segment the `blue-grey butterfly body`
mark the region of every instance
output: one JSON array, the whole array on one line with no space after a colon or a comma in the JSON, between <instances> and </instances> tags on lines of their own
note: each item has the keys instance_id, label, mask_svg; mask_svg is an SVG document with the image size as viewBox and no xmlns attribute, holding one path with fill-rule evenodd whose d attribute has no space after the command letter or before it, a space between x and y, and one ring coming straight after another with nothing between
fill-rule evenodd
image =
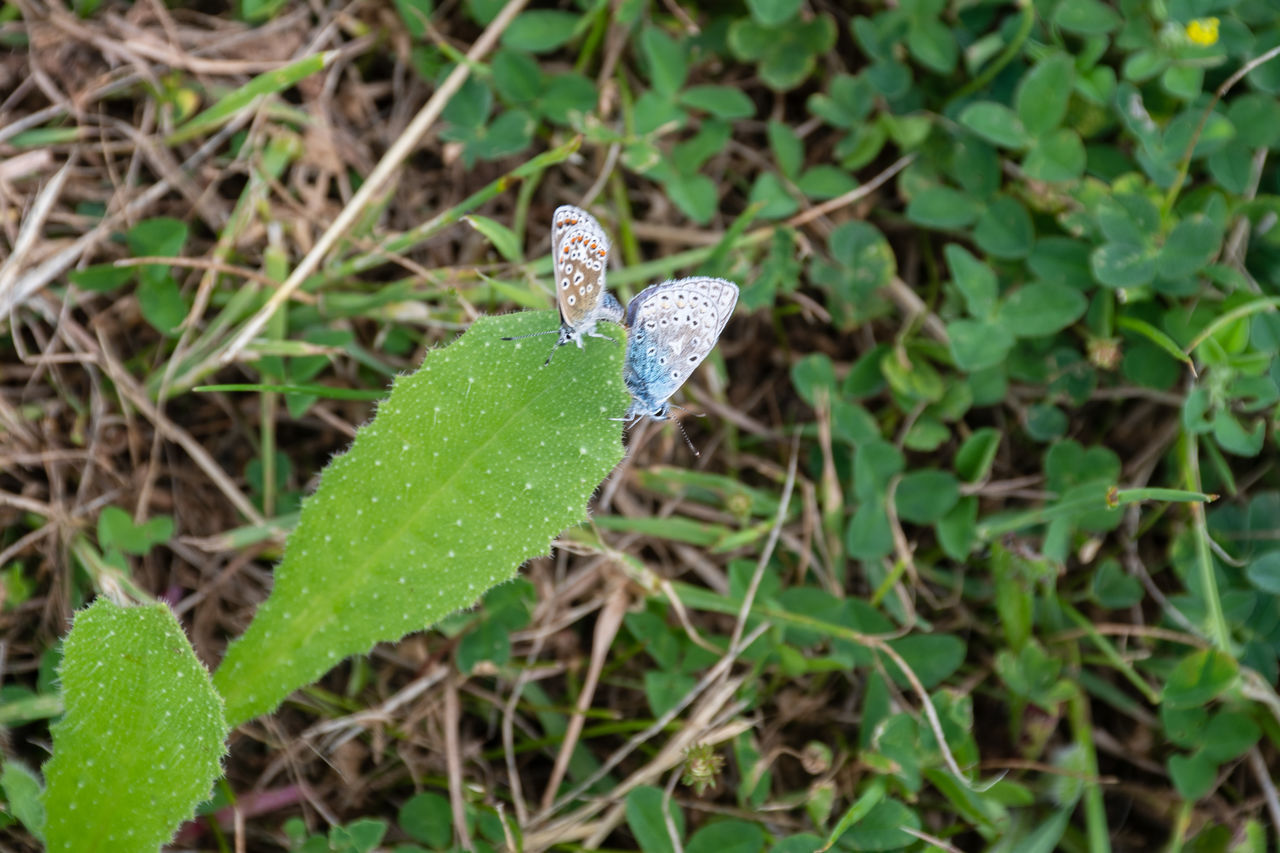
<instances>
[{"instance_id":1,"label":"blue-grey butterfly body","mask_svg":"<svg viewBox=\"0 0 1280 853\"><path fill-rule=\"evenodd\" d=\"M629 335L624 365L624 382L634 398L625 416L625 420L634 420L646 415L657 420L667 420L670 410L669 399L712 350L735 307L739 290L736 284L723 279L707 277L692 277L652 285L636 296L628 306L625 323Z\"/></svg>"},{"instance_id":2,"label":"blue-grey butterfly body","mask_svg":"<svg viewBox=\"0 0 1280 853\"><path fill-rule=\"evenodd\" d=\"M582 349L584 335L614 340L596 330L600 321L621 322L624 314L622 305L606 288L606 273L610 248L607 236L597 221L588 213L574 206L564 204L555 211L551 233L553 267L557 300L561 322L558 341L544 364L549 362L558 348L572 342Z\"/></svg>"}]
</instances>

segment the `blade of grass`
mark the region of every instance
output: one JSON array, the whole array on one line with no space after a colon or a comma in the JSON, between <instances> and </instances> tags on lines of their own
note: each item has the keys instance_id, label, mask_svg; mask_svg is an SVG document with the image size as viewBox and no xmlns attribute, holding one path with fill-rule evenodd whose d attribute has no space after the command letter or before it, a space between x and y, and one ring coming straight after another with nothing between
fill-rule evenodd
<instances>
[{"instance_id":1,"label":"blade of grass","mask_svg":"<svg viewBox=\"0 0 1280 853\"><path fill-rule=\"evenodd\" d=\"M377 400L385 397L389 389L373 390L338 388L316 384L229 383L223 384L196 386L191 390L195 392L245 392L299 394L334 399L359 400Z\"/></svg>"},{"instance_id":2,"label":"blade of grass","mask_svg":"<svg viewBox=\"0 0 1280 853\"><path fill-rule=\"evenodd\" d=\"M226 94L210 107L194 116L176 129L165 140L166 144L172 146L180 144L217 128L251 106L257 99L283 91L295 85L300 81L324 69L339 55L339 51L327 51L305 57L284 67L260 74L242 86Z\"/></svg>"}]
</instances>

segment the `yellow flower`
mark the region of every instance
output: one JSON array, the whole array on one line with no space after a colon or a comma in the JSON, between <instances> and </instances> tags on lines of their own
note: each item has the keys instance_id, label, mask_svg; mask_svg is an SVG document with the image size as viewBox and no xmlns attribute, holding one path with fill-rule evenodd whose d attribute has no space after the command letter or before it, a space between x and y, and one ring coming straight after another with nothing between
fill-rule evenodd
<instances>
[{"instance_id":1,"label":"yellow flower","mask_svg":"<svg viewBox=\"0 0 1280 853\"><path fill-rule=\"evenodd\" d=\"M1219 19L1214 17L1194 19L1186 25L1186 34L1193 43L1204 46L1214 45L1218 40L1219 32Z\"/></svg>"}]
</instances>

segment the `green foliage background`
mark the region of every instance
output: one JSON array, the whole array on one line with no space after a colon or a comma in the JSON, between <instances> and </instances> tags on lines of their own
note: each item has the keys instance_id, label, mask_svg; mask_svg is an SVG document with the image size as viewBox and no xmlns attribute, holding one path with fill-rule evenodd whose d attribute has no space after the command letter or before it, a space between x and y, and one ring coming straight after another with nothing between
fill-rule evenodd
<instances>
[{"instance_id":1,"label":"green foliage background","mask_svg":"<svg viewBox=\"0 0 1280 853\"><path fill-rule=\"evenodd\" d=\"M1280 18L1264 0L1050 0L828 4L765 0L704 6L583 0L520 10L443 110L425 176L467 193L423 217L385 196L234 363L235 380L251 382L261 416L224 538L231 550L293 531L272 592L208 685L200 674L201 743L221 743L223 724L250 721L341 662L467 606L584 515L589 496L619 460L620 348L595 340L541 368L542 347L495 342L503 334L551 326L546 312L482 320L410 378L418 353L449 340L483 308L547 307L542 237L554 205L598 192L589 205L616 239L609 283L624 297L672 274L718 274L743 284L739 313L688 396L717 415L693 428L705 460L665 457L670 435L641 450L622 476L628 495L565 536L639 580L590 709L611 721L582 731L552 812L513 819L511 780L451 805L443 779L387 782L385 810L344 814L332 828L269 816L283 843L297 850L456 849L464 826L480 850L527 838L567 848L580 837L546 835L567 810L616 807L608 847L676 851L931 850L1270 849L1280 838L1280 814L1269 814L1280 736L1280 484L1275 463L1280 390L1280 169ZM337 56L315 53L224 91L181 69L125 94L163 114L162 145L184 154L265 103L261 121L231 134L219 164L248 163L222 234L208 235L178 203L113 228L117 239L54 288L86 315L132 305L145 328L112 381L155 401L192 406L270 290L260 282L213 274L203 292L165 262L117 268L113 259L200 256L257 267L279 282L306 251L275 233L278 183L313 166L304 139L312 119L291 105ZM53 841L69 832L71 783L121 751L111 722L142 688L110 691L88 706L77 668L124 677L133 665L195 667L195 658L164 609L92 606L69 635L60 693L47 676L0 694L4 721L31 724L63 711L43 783L15 760L0 775L8 818ZM483 730L503 705L476 696L518 694L520 772L542 785L584 687L576 672L544 683L510 639L531 621L533 589L518 579L443 621L429 642L475 690L462 715ZM680 800L604 761L626 733L676 713L726 654L745 672L735 720L767 720L714 745L713 788ZM102 590L143 600L168 585L135 569L185 532L182 511L143 518L121 499L70 543L77 578L60 603L69 609ZM442 84L503 2L398 0L360 24L386 38L419 100ZM394 391L309 499L304 484L326 461L280 440L276 406L300 422L321 396L382 392ZM183 801L137 818L154 847L208 792L221 747L173 765L127 767ZM345 667L349 698L303 706L308 714L339 716L383 699L360 658ZM66 115L0 137L12 151L71 144L82 130ZM480 271L460 273L438 238L463 231L463 216L479 237ZM129 628L127 649L82 640L98 618L152 620ZM44 592L27 566L0 566L12 602ZM234 12L250 27L286 14L284 0L243 0ZM133 756L161 755L174 734L155 724ZM388 270L387 258L421 255L414 275ZM133 813L99 798L93 807L107 823ZM104 15L88 0L74 9L91 26ZM15 360L22 331L8 330L4 347ZM381 78L377 62L342 72ZM3 34L30 48L23 27Z\"/></svg>"}]
</instances>

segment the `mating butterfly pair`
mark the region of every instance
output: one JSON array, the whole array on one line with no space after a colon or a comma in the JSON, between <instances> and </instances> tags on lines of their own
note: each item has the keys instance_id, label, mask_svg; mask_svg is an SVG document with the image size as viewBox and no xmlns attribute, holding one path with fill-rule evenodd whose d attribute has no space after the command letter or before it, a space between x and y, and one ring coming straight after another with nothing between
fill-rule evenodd
<instances>
[{"instance_id":1,"label":"mating butterfly pair","mask_svg":"<svg viewBox=\"0 0 1280 853\"><path fill-rule=\"evenodd\" d=\"M611 339L595 330L598 322L607 321L625 324L629 334L624 364L624 382L634 398L623 419L631 422L646 415L660 421L670 418L669 399L711 351L733 311L738 297L738 286L724 279L705 277L682 278L650 286L637 295L624 312L620 302L604 287L610 242L594 217L579 208L565 205L556 209L551 236L557 297L561 321L558 341L544 364L548 364L558 348L572 341L581 349L583 335Z\"/></svg>"}]
</instances>

